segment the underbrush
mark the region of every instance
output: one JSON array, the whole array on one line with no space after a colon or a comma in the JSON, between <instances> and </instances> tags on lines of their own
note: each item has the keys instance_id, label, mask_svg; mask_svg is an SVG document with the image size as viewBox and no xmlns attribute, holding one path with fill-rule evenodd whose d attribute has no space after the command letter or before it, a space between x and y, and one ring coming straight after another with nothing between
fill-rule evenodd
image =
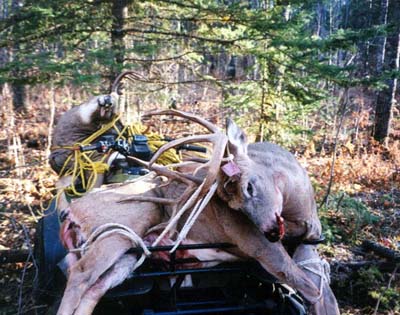
<instances>
[{"instance_id":1,"label":"underbrush","mask_svg":"<svg viewBox=\"0 0 400 315\"><path fill-rule=\"evenodd\" d=\"M391 315L400 314L400 286L399 281L395 282L395 275L396 269L389 272L380 271L377 267L371 266L372 267L362 268L352 273L351 276L343 280L335 281L332 287L337 297L344 306L342 314L360 314L364 315L369 314L384 314Z\"/></svg>"},{"instance_id":2,"label":"underbrush","mask_svg":"<svg viewBox=\"0 0 400 315\"><path fill-rule=\"evenodd\" d=\"M353 144L348 142L338 148L334 165L331 191L325 203L319 207L319 212L328 244L320 246L320 251L332 265L333 289L339 300L343 315L361 315L373 314L378 304L377 314L400 314L400 282L393 268L385 270L379 269L373 265L383 259L373 255L360 252L359 246L362 240L367 239L398 251L400 224L400 142L393 141L386 147L369 140L364 143ZM35 231L35 225L54 193L54 184L57 178L46 165L46 155L48 116L48 108L37 106L33 110L36 114L36 119L32 114L15 118L15 135L22 140L18 148L10 149L6 130L0 131L0 146L5 149L0 152L0 188L2 192L0 198L1 236L0 249L31 250ZM39 308L32 303L32 283L36 270L32 263L20 263L11 265L3 265L0 269L0 284L8 283L0 292L0 305L7 305L0 308L2 314L28 313ZM311 149L304 150L299 158L310 174L316 193L318 204L324 199L331 178L332 146L314 144L319 150ZM211 116L214 123L221 122L221 112L214 108L207 114L205 106L198 114L207 117ZM177 127L176 122L172 122L173 128L165 128L164 132L169 135L179 134L177 131L188 127L184 124ZM349 263L363 263L373 262L357 269L348 266ZM18 160L25 162L26 167L15 167ZM8 120L4 115L2 122Z\"/></svg>"},{"instance_id":3,"label":"underbrush","mask_svg":"<svg viewBox=\"0 0 400 315\"><path fill-rule=\"evenodd\" d=\"M391 142L388 146L384 146L370 139L370 141L362 144L353 145L349 143L340 147L336 152L336 158L333 169L333 182L332 191L337 191L341 190L351 194L361 191L367 192L388 190L389 191L394 188L400 189L400 143L398 140ZM332 157L333 152L323 150L319 152L311 151L306 151L301 160L308 170L311 177L314 181L316 185L317 198L321 198L328 183L331 175Z\"/></svg>"},{"instance_id":4,"label":"underbrush","mask_svg":"<svg viewBox=\"0 0 400 315\"><path fill-rule=\"evenodd\" d=\"M342 242L346 244L357 244L370 233L372 226L377 227L383 216L379 212L372 209L360 198L351 197L346 193L343 192L329 197L327 204L320 209L320 217L326 239L331 244L338 242Z\"/></svg>"},{"instance_id":5,"label":"underbrush","mask_svg":"<svg viewBox=\"0 0 400 315\"><path fill-rule=\"evenodd\" d=\"M311 177L319 205L319 214L327 244L320 246L320 252L330 261L332 268L333 289L341 306L342 314L350 315L383 314L391 315L400 313L400 283L398 271L395 264L373 254L363 252L360 246L363 240L370 240L393 250L399 250L400 234L400 146L398 141L393 141L386 147L371 140L363 145L353 145L349 143L338 148L336 152L336 160L332 171L332 152L328 150L317 152L306 151L301 161L306 167ZM332 180L330 194L324 200L330 180Z\"/></svg>"}]
</instances>

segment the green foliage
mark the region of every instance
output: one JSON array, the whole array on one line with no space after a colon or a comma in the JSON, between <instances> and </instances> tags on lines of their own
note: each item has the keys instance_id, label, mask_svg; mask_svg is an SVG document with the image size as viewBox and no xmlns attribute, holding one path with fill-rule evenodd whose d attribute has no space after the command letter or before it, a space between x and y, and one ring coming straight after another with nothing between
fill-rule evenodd
<instances>
[{"instance_id":1,"label":"green foliage","mask_svg":"<svg viewBox=\"0 0 400 315\"><path fill-rule=\"evenodd\" d=\"M380 287L379 291L373 290L374 291L369 291L369 295L375 300L380 300L380 308L386 310L390 310L394 312L399 312L400 310L400 292L399 288L394 288Z\"/></svg>"},{"instance_id":2,"label":"green foliage","mask_svg":"<svg viewBox=\"0 0 400 315\"><path fill-rule=\"evenodd\" d=\"M378 300L380 301L379 308L381 310L390 310L395 313L400 311L400 292L398 287L396 287L397 283L391 283L393 287L388 288L387 283L386 277L380 272L378 268L374 267L370 267L368 268L364 268L359 270L355 279L354 284L354 289L358 294L357 299L367 299L367 297L372 297L373 301L370 301L371 306L375 306L375 305Z\"/></svg>"},{"instance_id":3,"label":"green foliage","mask_svg":"<svg viewBox=\"0 0 400 315\"><path fill-rule=\"evenodd\" d=\"M266 11L246 9L236 19L240 21L240 26L245 25L242 36L236 36L241 39L235 43L235 56L242 57L249 55L256 56L256 62L247 72L257 71L257 78L244 82L232 82L225 90L225 100L224 105L233 109L236 114L246 114L246 121L239 122L255 135L257 140L270 140L286 146L292 146L307 140L311 134L307 122L307 116L320 110L321 105L320 101L326 96L325 91L320 88L323 79L345 84L349 82L349 68L342 68L332 64L328 64L321 56L325 52L340 48L346 48L347 42L343 39L347 38L344 32L337 36L338 40L315 38L312 33L312 29L309 25L314 17L315 12L311 1L292 3L291 8L284 4L277 4L272 8Z\"/></svg>"},{"instance_id":4,"label":"green foliage","mask_svg":"<svg viewBox=\"0 0 400 315\"><path fill-rule=\"evenodd\" d=\"M52 82L57 84L61 84L75 80L80 82L98 82L95 78L105 69L93 67L91 56L96 49L91 43L101 40L102 36L98 32L102 29L110 26L110 20L103 17L109 10L105 5L97 7L92 2L54 1L42 1L26 1L22 8L13 12L10 17L0 22L0 32L1 36L0 47L13 47L14 58L0 68L0 82L13 82L29 84ZM14 69L19 69L16 77Z\"/></svg>"},{"instance_id":5,"label":"green foliage","mask_svg":"<svg viewBox=\"0 0 400 315\"><path fill-rule=\"evenodd\" d=\"M371 210L361 201L351 197L343 193L339 200L335 200L336 205L340 212L342 212L346 217L351 217L354 221L357 227L360 227L366 225L373 224L379 221L379 217L371 212ZM341 202L338 201L341 199Z\"/></svg>"},{"instance_id":6,"label":"green foliage","mask_svg":"<svg viewBox=\"0 0 400 315\"><path fill-rule=\"evenodd\" d=\"M320 218L323 233L325 237L327 243L330 245L334 243L336 239L341 239L342 229L333 222L332 221L326 214L322 214Z\"/></svg>"},{"instance_id":7,"label":"green foliage","mask_svg":"<svg viewBox=\"0 0 400 315\"><path fill-rule=\"evenodd\" d=\"M376 286L378 284L384 280L382 273L380 272L378 268L373 266L368 268L363 268L358 271L357 279L355 283L356 286L364 286L368 288Z\"/></svg>"},{"instance_id":8,"label":"green foliage","mask_svg":"<svg viewBox=\"0 0 400 315\"><path fill-rule=\"evenodd\" d=\"M174 62L190 70L191 74L216 84L224 90L224 104L237 113L245 113L249 117L246 124L258 139L267 139L286 145L294 145L300 141L305 142L310 134L306 116L319 110L326 95L324 85L329 82L345 85L360 83L351 77L352 68L341 66L332 62L331 57L338 50L355 52L357 41L372 35L377 36L387 30L372 25L368 30L339 27L323 38L315 32L317 13L315 0L301 1L277 1L269 3L238 1L195 0L191 1L152 1L132 2L129 6L129 17L124 22L123 30L117 29L113 22L117 22L112 9L114 2L105 1L51 0L27 0L22 7L0 22L0 48L5 47L11 50L14 57L0 67L0 82L14 82L22 84L45 83L51 81L56 84L74 83L89 89L109 81L110 77L122 69L157 69L159 73L164 72L158 66L164 61ZM210 57L225 56L228 61L233 58L242 59L251 57L252 61L240 76L228 77L218 74L209 75L201 66L210 66ZM117 34L125 36L125 48L117 49L111 37ZM123 64L120 59L121 55L125 58Z\"/></svg>"},{"instance_id":9,"label":"green foliage","mask_svg":"<svg viewBox=\"0 0 400 315\"><path fill-rule=\"evenodd\" d=\"M323 230L328 242L339 241L350 243L358 242L363 232L363 229L375 224L381 220L379 216L373 213L371 209L366 204L359 200L350 196L345 193L337 194L330 197L327 207L323 207L320 211L321 219Z\"/></svg>"}]
</instances>

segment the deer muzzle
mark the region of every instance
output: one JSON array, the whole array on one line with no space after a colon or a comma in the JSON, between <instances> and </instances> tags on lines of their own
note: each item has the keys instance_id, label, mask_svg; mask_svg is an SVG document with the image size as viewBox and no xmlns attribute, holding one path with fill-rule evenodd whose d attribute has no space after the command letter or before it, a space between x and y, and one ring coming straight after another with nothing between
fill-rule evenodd
<instances>
[{"instance_id":1,"label":"deer muzzle","mask_svg":"<svg viewBox=\"0 0 400 315\"><path fill-rule=\"evenodd\" d=\"M284 218L277 213L275 213L277 225L270 230L266 232L264 232L264 236L271 242L276 242L280 240L284 237L285 233Z\"/></svg>"}]
</instances>

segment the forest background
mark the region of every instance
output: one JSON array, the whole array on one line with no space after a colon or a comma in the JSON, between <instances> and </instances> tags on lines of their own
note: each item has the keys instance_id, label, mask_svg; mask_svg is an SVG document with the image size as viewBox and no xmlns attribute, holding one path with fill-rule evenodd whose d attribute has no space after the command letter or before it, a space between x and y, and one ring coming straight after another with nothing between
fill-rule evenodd
<instances>
[{"instance_id":1,"label":"forest background","mask_svg":"<svg viewBox=\"0 0 400 315\"><path fill-rule=\"evenodd\" d=\"M399 110L400 0L246 0L151 0L0 0L0 105L1 109L0 152L0 255L28 253L24 262L2 264L0 270L0 314L42 314L47 305L37 305L32 297L32 285L37 272L32 256L35 225L54 193L55 174L49 169L47 162L52 130L62 112L87 100L89 96L108 92L112 81L122 70L135 70L143 78L125 84L122 109L130 121L147 109L172 107L195 112L222 126L225 116L231 116L245 129L253 141L272 141L290 149L308 170L315 188L327 242L319 251L331 263L333 288L339 300L343 314L400 314L400 280L396 263L362 250L362 240L369 240L393 250L399 250L400 206L400 114ZM166 134L178 131L166 126L158 130Z\"/></svg>"}]
</instances>

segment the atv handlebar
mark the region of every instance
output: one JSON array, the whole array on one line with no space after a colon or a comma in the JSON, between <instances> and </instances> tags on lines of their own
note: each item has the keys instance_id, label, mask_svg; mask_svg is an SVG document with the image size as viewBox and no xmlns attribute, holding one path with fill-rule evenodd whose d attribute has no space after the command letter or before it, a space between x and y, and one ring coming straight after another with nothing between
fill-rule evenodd
<instances>
[{"instance_id":1,"label":"atv handlebar","mask_svg":"<svg viewBox=\"0 0 400 315\"><path fill-rule=\"evenodd\" d=\"M96 151L100 153L105 153L111 149L112 149L124 155L131 155L130 148L130 144L126 141L121 139L117 140L107 139L105 140L101 140L93 144L79 146L79 150L82 152L92 151ZM207 148L200 146L185 144L180 146L176 149L177 151L181 150L194 151L194 152L207 153ZM166 138L165 141L173 141L169 138ZM140 137L141 141L144 140ZM146 141L147 143L147 138Z\"/></svg>"},{"instance_id":2,"label":"atv handlebar","mask_svg":"<svg viewBox=\"0 0 400 315\"><path fill-rule=\"evenodd\" d=\"M198 152L203 153L207 153L207 148L199 146L185 144L183 145L178 147L177 150L184 150Z\"/></svg>"},{"instance_id":3,"label":"atv handlebar","mask_svg":"<svg viewBox=\"0 0 400 315\"><path fill-rule=\"evenodd\" d=\"M108 151L110 147L109 143L105 141L99 141L99 142L89 145L79 146L79 150L82 152L92 151L96 151L100 153L104 153Z\"/></svg>"}]
</instances>

